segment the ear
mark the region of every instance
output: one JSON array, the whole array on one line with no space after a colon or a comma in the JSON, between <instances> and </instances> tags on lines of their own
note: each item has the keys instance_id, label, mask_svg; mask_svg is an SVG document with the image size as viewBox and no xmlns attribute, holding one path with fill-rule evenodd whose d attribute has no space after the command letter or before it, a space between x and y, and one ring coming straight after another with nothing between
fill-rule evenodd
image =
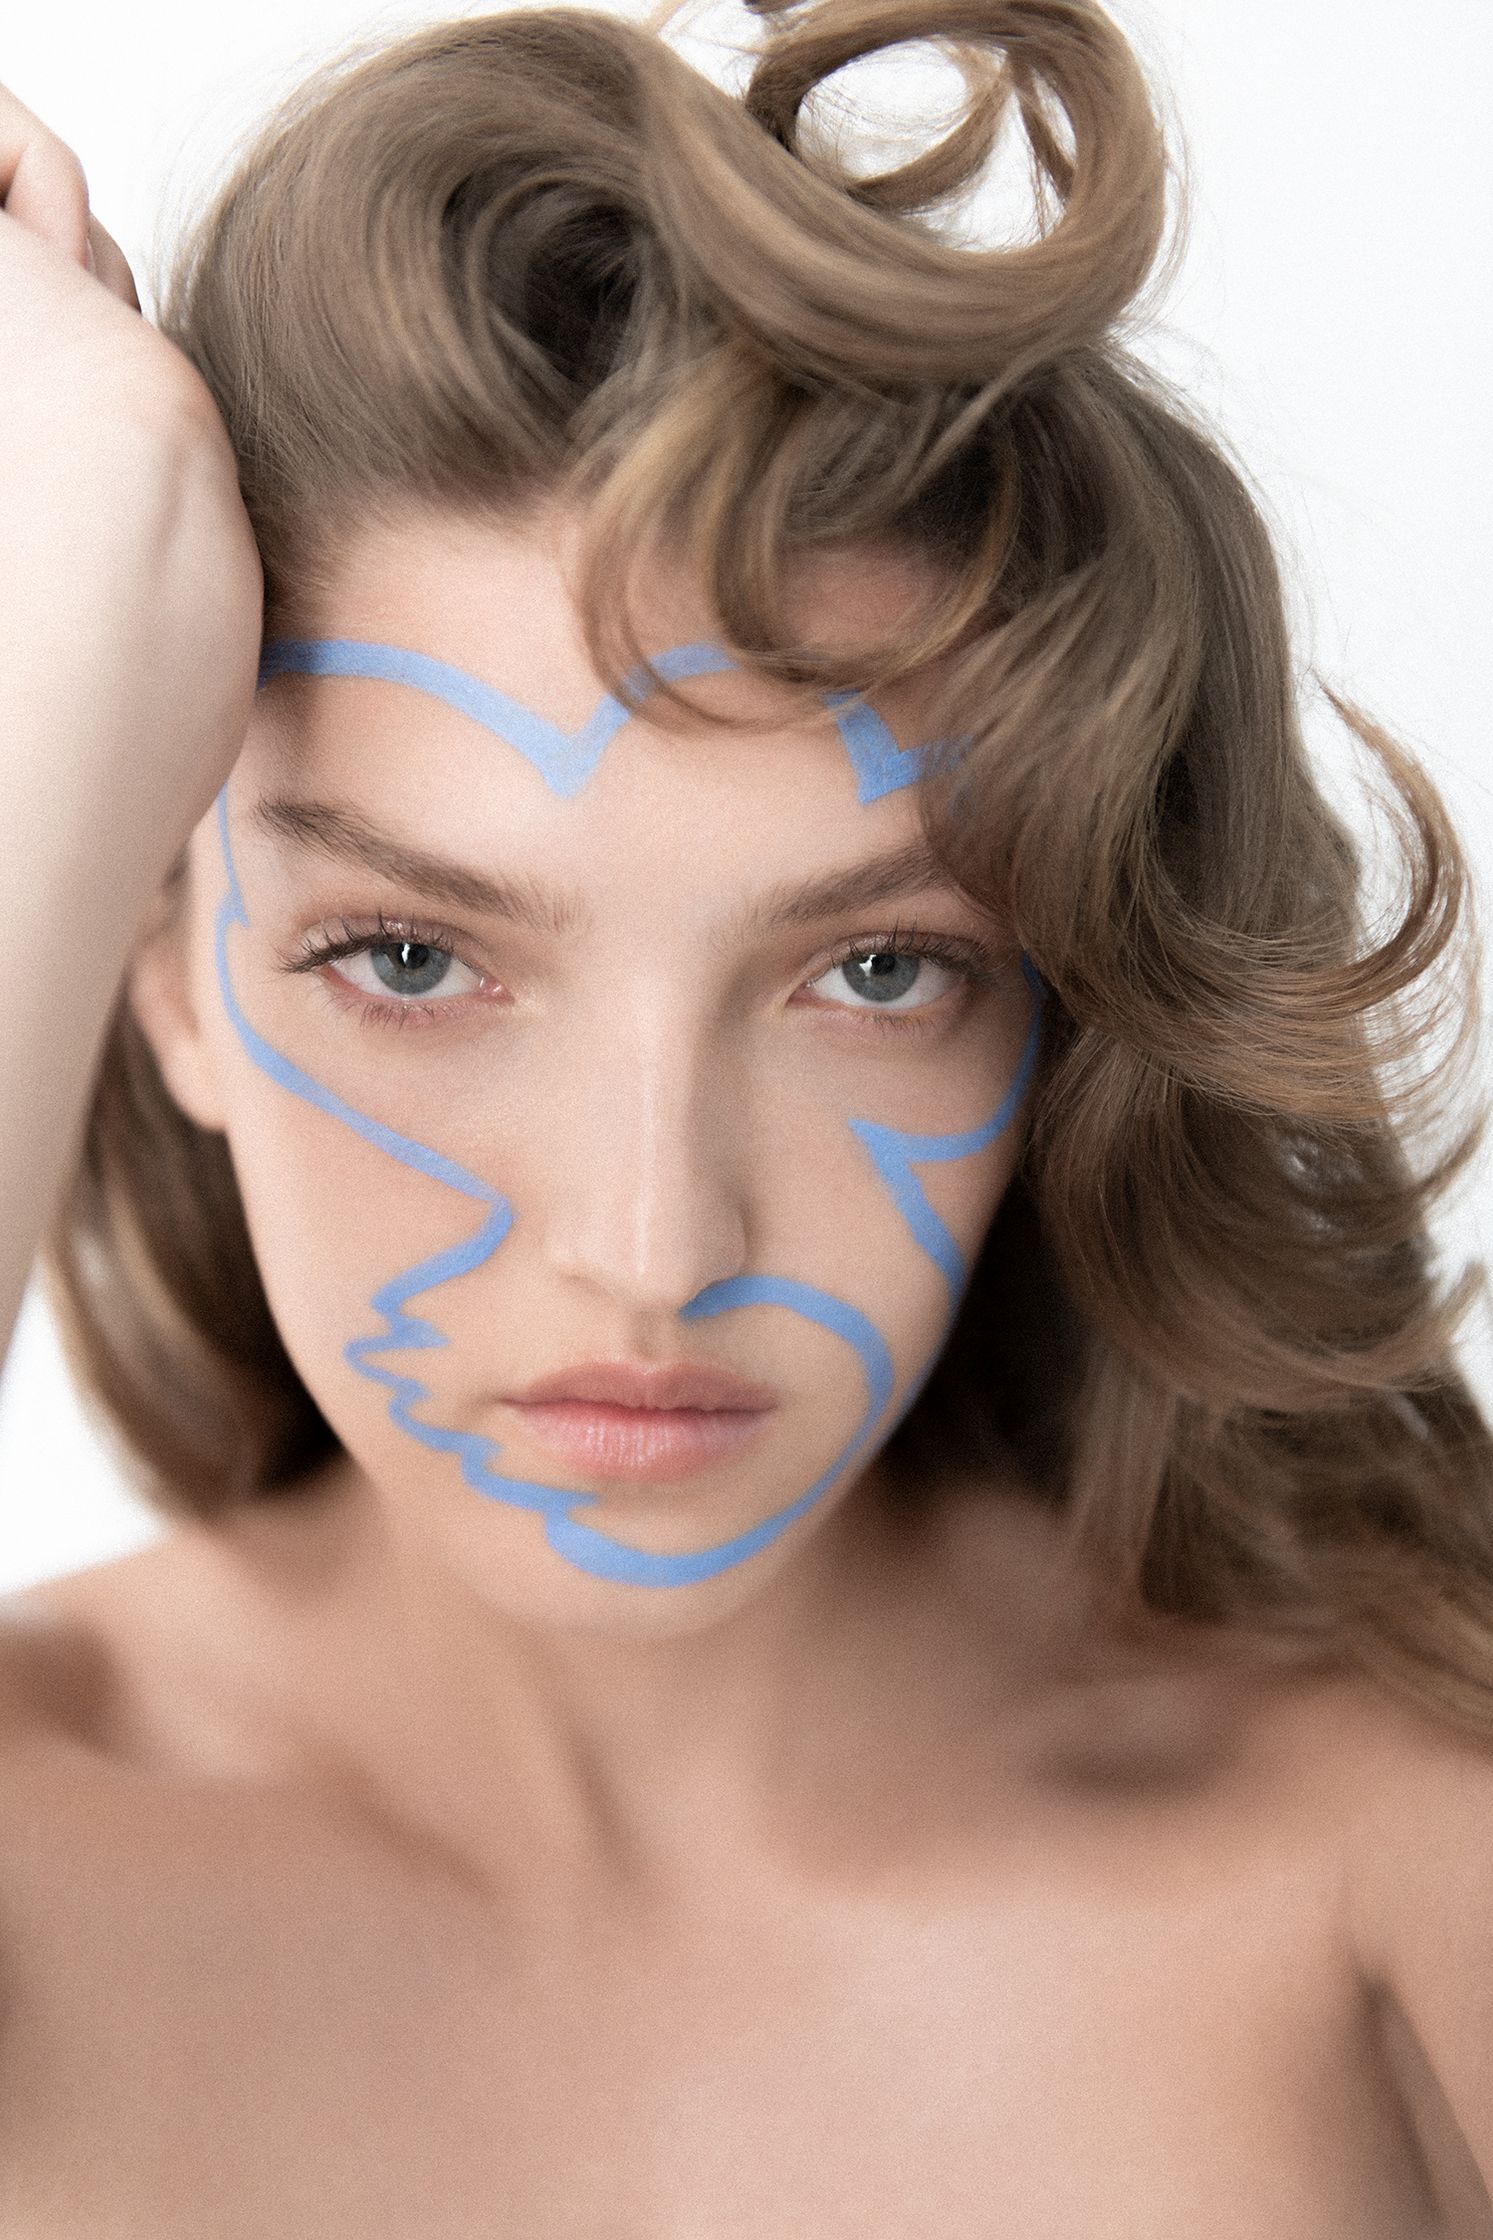
<instances>
[{"instance_id":1,"label":"ear","mask_svg":"<svg viewBox=\"0 0 1493 2240\"><path fill-rule=\"evenodd\" d=\"M209 1041L203 1030L193 991L190 951L190 872L184 862L158 893L140 930L125 976L124 993L132 1015L152 1049L168 1093L184 1114L205 1130L223 1133L225 1122Z\"/></svg>"}]
</instances>

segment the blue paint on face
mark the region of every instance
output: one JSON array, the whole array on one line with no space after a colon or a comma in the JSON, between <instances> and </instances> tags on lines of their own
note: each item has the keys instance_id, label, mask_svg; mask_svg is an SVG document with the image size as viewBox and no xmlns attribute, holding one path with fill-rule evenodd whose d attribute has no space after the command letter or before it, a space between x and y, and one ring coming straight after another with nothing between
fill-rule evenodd
<instances>
[{"instance_id":1,"label":"blue paint on face","mask_svg":"<svg viewBox=\"0 0 1493 2240\"><path fill-rule=\"evenodd\" d=\"M407 684L465 715L523 753L556 795L570 799L586 784L608 743L632 717L615 695L604 695L578 733L569 733L465 670L418 652L378 642L340 639L272 640L262 651L258 683L287 672L374 679ZM932 748L900 749L885 722L869 706L850 707L854 693L840 692L821 696L833 714L857 776L858 800L863 805L918 779ZM653 667L670 682L738 667L722 650L709 644L689 644L651 657ZM653 687L641 669L627 679L639 698Z\"/></svg>"},{"instance_id":2,"label":"blue paint on face","mask_svg":"<svg viewBox=\"0 0 1493 2240\"><path fill-rule=\"evenodd\" d=\"M390 1279L369 1300L385 1327L349 1342L343 1356L357 1373L389 1388L390 1421L426 1448L456 1456L464 1480L478 1492L542 1514L547 1542L562 1558L590 1576L639 1586L672 1587L697 1583L736 1565L771 1543L830 1489L871 1438L891 1401L895 1373L886 1340L862 1310L816 1286L772 1275L740 1275L707 1285L679 1311L690 1322L751 1305L779 1306L841 1339L858 1357L867 1393L860 1423L833 1462L805 1492L740 1535L697 1551L667 1555L638 1549L598 1531L579 1516L599 1495L507 1475L495 1467L502 1446L483 1435L420 1421L411 1411L431 1394L417 1379L375 1364L372 1355L447 1344L433 1323L407 1311L408 1300L485 1264L508 1234L515 1216L502 1193L454 1161L352 1107L269 1044L246 1018L234 991L226 954L229 928L249 921L230 848L226 783L216 801L227 883L214 928L216 971L224 1008L248 1056L271 1078L396 1160L488 1208L474 1234ZM577 793L629 713L615 697L606 695L578 734L568 734L466 671L406 649L361 640L272 640L261 655L260 682L285 671L375 678L409 684L459 710L522 752L561 798ZM1014 1117L1037 1060L1042 1004L1041 981L1025 957L1021 966L1035 997L1033 1016L1015 1076L991 1119L974 1130L942 1135L916 1134L857 1119L850 1122L915 1240L946 1276L950 1299L939 1333L882 1436L884 1443L916 1399L944 1346L967 1277L963 1257L912 1171L919 1163L965 1157L991 1144ZM862 803L916 780L928 749L899 749L882 720L863 707L835 718L856 773ZM655 668L671 679L736 667L718 648L691 644L653 657ZM826 694L832 712L854 695Z\"/></svg>"}]
</instances>

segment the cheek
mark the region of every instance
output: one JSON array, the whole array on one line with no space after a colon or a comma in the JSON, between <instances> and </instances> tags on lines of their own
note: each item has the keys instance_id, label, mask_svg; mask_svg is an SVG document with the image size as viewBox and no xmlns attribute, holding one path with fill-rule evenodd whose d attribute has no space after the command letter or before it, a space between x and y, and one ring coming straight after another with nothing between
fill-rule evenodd
<instances>
[{"instance_id":1,"label":"cheek","mask_svg":"<svg viewBox=\"0 0 1493 2240\"><path fill-rule=\"evenodd\" d=\"M407 1175L333 1122L263 1081L247 1078L241 1061L227 1106L228 1141L250 1236L266 1295L287 1350L300 1375L321 1401L348 1377L342 1351L350 1335L369 1326L369 1299L394 1268L427 1254L445 1237L471 1231L473 1210Z\"/></svg>"},{"instance_id":2,"label":"cheek","mask_svg":"<svg viewBox=\"0 0 1493 2240\"><path fill-rule=\"evenodd\" d=\"M415 1411L430 1424L499 1430L491 1405L500 1394L591 1344L598 1304L577 1294L555 1262L586 1183L518 1109L491 1131L474 1168L512 1208L512 1226L490 1246L492 1207L418 1173L240 1062L229 1142L271 1311L296 1371L366 1468L408 1474L410 1441L390 1416L391 1378L416 1378L427 1394ZM890 1130L873 1150L851 1128L852 1113L779 1111L787 1129L781 1145L763 1146L750 1181L755 1205L740 1292L724 1282L725 1311L683 1337L678 1350L723 1360L776 1385L797 1404L774 1469L807 1486L856 1428L875 1386L874 1354L884 1347L891 1378L874 1440L880 1445L913 1402L946 1343L963 1285L1018 1156L1014 1126L966 1157L913 1162L906 1152L970 1132ZM931 1122L966 1116L923 1096L917 1116ZM762 1492L743 1482L741 1525L758 1514ZM417 1467L446 1481L452 1459L429 1455ZM754 1301L746 1286L762 1278L785 1289ZM402 1312L439 1334L416 1345ZM432 1149L449 1158L454 1147L427 1123ZM831 1320L815 1319L810 1292L831 1303ZM410 1273L424 1268L437 1280L410 1288ZM834 1329L833 1304L847 1310L847 1330ZM358 1370L347 1348L372 1348ZM437 1275L442 1263L458 1265L455 1280ZM712 1271L700 1269L702 1295L709 1296Z\"/></svg>"}]
</instances>

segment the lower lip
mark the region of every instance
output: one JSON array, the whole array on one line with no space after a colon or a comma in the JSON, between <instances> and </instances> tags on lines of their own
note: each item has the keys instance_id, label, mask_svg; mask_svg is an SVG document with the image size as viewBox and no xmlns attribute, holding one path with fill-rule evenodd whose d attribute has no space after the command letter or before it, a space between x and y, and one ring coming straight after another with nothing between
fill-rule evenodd
<instances>
[{"instance_id":1,"label":"lower lip","mask_svg":"<svg viewBox=\"0 0 1493 2240\"><path fill-rule=\"evenodd\" d=\"M562 1400L543 1403L508 1402L531 1436L577 1472L614 1479L659 1481L685 1477L737 1452L762 1431L771 1409L733 1410L649 1409L577 1400Z\"/></svg>"}]
</instances>

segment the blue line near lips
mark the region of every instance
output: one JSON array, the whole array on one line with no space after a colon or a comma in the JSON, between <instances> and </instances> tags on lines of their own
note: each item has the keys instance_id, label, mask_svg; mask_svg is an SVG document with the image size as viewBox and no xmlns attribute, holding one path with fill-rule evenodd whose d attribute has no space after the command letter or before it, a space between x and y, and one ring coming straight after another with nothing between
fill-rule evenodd
<instances>
[{"instance_id":1,"label":"blue line near lips","mask_svg":"<svg viewBox=\"0 0 1493 2240\"><path fill-rule=\"evenodd\" d=\"M698 1583L764 1549L823 1496L865 1446L892 1397L895 1377L887 1341L861 1309L815 1286L774 1275L743 1274L706 1286L679 1311L688 1322L753 1305L779 1306L841 1339L858 1356L867 1402L855 1431L827 1469L802 1494L738 1536L703 1549L670 1555L637 1549L582 1522L579 1512L596 1504L599 1495L508 1475L495 1467L502 1445L487 1436L423 1422L410 1411L432 1395L417 1379L374 1364L373 1355L443 1346L449 1341L430 1321L407 1311L408 1300L482 1266L510 1233L514 1210L501 1192L454 1161L352 1107L270 1045L245 1016L233 988L226 949L230 926L250 923L230 848L226 783L217 797L218 831L228 880L215 924L215 969L225 1010L248 1056L270 1077L396 1160L487 1207L477 1231L388 1280L369 1300L384 1328L349 1341L343 1356L359 1375L389 1388L389 1420L429 1450L456 1455L465 1482L481 1493L542 1514L547 1543L576 1569L610 1581L660 1588ZM569 735L467 672L406 649L337 639L271 642L261 658L260 681L287 670L408 682L467 714L523 753L562 798L577 793L629 712L613 697L604 699L579 733ZM993 1142L1014 1116L1035 1064L1041 1023L1041 982L1026 958L1021 965L1037 1000L1018 1068L995 1114L978 1129L945 1135L916 1134L861 1120L850 1121L919 1247L939 1266L949 1286L949 1304L937 1339L904 1395L886 1435L907 1412L942 1350L965 1278L963 1259L912 1170L920 1163L965 1157ZM885 725L863 708L837 719L865 802L917 778L922 753L897 747ZM679 677L735 666L715 647L692 644L652 658L661 674ZM829 706L853 696L825 696Z\"/></svg>"}]
</instances>

